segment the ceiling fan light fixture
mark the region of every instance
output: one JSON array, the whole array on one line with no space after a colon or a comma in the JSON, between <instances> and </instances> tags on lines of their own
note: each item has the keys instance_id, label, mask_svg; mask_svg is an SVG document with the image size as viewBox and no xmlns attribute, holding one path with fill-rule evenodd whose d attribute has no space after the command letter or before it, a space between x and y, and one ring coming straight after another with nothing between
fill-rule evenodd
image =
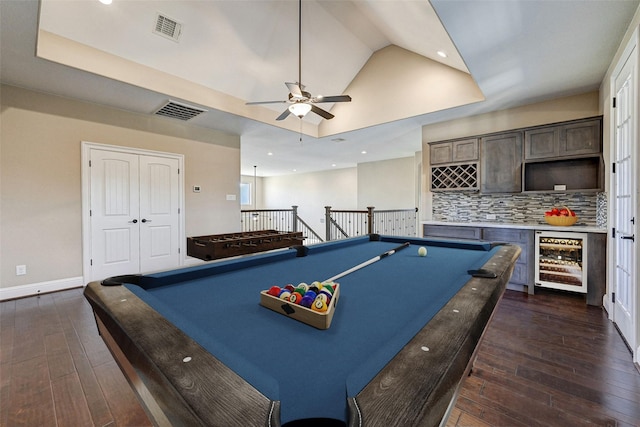
<instances>
[{"instance_id":1,"label":"ceiling fan light fixture","mask_svg":"<svg viewBox=\"0 0 640 427\"><path fill-rule=\"evenodd\" d=\"M310 104L304 103L295 103L291 105L290 105L288 109L293 114L299 117L299 118L303 118L309 111L311 111L312 107Z\"/></svg>"}]
</instances>

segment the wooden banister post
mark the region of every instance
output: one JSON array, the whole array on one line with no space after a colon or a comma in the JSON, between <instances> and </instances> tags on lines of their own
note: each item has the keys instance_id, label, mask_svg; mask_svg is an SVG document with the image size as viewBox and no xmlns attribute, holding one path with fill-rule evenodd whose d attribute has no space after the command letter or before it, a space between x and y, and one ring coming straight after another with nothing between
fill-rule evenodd
<instances>
[{"instance_id":1,"label":"wooden banister post","mask_svg":"<svg viewBox=\"0 0 640 427\"><path fill-rule=\"evenodd\" d=\"M375 209L374 207L367 207L367 211L368 211L367 215L368 219L368 225L367 230L368 228L368 234L372 234L373 232L374 208Z\"/></svg>"},{"instance_id":2,"label":"wooden banister post","mask_svg":"<svg viewBox=\"0 0 640 427\"><path fill-rule=\"evenodd\" d=\"M325 206L325 241L330 241L331 239L331 206Z\"/></svg>"},{"instance_id":3,"label":"wooden banister post","mask_svg":"<svg viewBox=\"0 0 640 427\"><path fill-rule=\"evenodd\" d=\"M298 215L297 210L298 206L296 205L292 205L292 217L293 221L292 228L292 232L297 232Z\"/></svg>"}]
</instances>

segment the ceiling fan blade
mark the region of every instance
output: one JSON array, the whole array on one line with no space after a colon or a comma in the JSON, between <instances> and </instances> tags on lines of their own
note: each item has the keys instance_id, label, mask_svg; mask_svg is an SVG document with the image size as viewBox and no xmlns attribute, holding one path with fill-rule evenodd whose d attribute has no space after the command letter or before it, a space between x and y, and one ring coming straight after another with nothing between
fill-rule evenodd
<instances>
[{"instance_id":1,"label":"ceiling fan blade","mask_svg":"<svg viewBox=\"0 0 640 427\"><path fill-rule=\"evenodd\" d=\"M290 112L290 111L288 108L284 110L276 119L278 121L284 120L285 118L289 116Z\"/></svg>"},{"instance_id":2,"label":"ceiling fan blade","mask_svg":"<svg viewBox=\"0 0 640 427\"><path fill-rule=\"evenodd\" d=\"M245 105L252 105L267 104L282 103L286 103L289 101L278 100L280 101L264 101L250 102L246 102Z\"/></svg>"},{"instance_id":3,"label":"ceiling fan blade","mask_svg":"<svg viewBox=\"0 0 640 427\"><path fill-rule=\"evenodd\" d=\"M289 90L291 94L295 97L302 98L303 96L302 89L303 91L303 86L298 83L295 83L287 82L285 83Z\"/></svg>"},{"instance_id":4,"label":"ceiling fan blade","mask_svg":"<svg viewBox=\"0 0 640 427\"><path fill-rule=\"evenodd\" d=\"M320 108L315 105L311 104L311 111L328 120L333 118L335 116L334 115Z\"/></svg>"},{"instance_id":5,"label":"ceiling fan blade","mask_svg":"<svg viewBox=\"0 0 640 427\"><path fill-rule=\"evenodd\" d=\"M353 99L348 95L339 95L337 96L319 96L314 99L314 102L322 103L327 102L349 102Z\"/></svg>"}]
</instances>

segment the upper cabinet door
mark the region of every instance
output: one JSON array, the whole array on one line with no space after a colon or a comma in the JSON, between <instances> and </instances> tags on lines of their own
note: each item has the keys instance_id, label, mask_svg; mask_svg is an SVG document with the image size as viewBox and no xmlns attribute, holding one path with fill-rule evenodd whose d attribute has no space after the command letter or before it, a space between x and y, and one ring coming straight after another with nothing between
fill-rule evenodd
<instances>
[{"instance_id":1,"label":"upper cabinet door","mask_svg":"<svg viewBox=\"0 0 640 427\"><path fill-rule=\"evenodd\" d=\"M467 139L455 141L452 142L452 146L453 162L459 162L474 161L478 159L478 138L471 138Z\"/></svg>"},{"instance_id":2,"label":"upper cabinet door","mask_svg":"<svg viewBox=\"0 0 640 427\"><path fill-rule=\"evenodd\" d=\"M525 140L524 144L525 150L525 159L537 159L553 157L557 157L559 154L559 145L560 127L554 126L555 127L550 127L528 130L525 131Z\"/></svg>"},{"instance_id":3,"label":"upper cabinet door","mask_svg":"<svg viewBox=\"0 0 640 427\"><path fill-rule=\"evenodd\" d=\"M453 156L452 150L452 146L451 142L446 142L442 143L430 144L430 165L438 164L451 163Z\"/></svg>"},{"instance_id":4,"label":"upper cabinet door","mask_svg":"<svg viewBox=\"0 0 640 427\"><path fill-rule=\"evenodd\" d=\"M559 140L559 156L573 156L589 154L597 154L601 152L601 122L598 118L597 120L592 120L564 125L560 127Z\"/></svg>"},{"instance_id":5,"label":"upper cabinet door","mask_svg":"<svg viewBox=\"0 0 640 427\"><path fill-rule=\"evenodd\" d=\"M481 191L485 193L510 193L521 192L522 186L523 132L512 132L508 133L489 136L481 138Z\"/></svg>"}]
</instances>

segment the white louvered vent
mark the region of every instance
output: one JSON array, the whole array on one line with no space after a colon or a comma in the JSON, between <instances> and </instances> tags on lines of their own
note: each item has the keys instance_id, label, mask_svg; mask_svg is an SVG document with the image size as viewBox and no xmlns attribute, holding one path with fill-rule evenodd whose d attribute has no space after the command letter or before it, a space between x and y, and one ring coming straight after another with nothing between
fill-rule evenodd
<instances>
[{"instance_id":1,"label":"white louvered vent","mask_svg":"<svg viewBox=\"0 0 640 427\"><path fill-rule=\"evenodd\" d=\"M189 120L207 111L207 110L198 107L176 102L170 100L164 105L160 108L153 114L157 115L172 118L185 121Z\"/></svg>"},{"instance_id":2,"label":"white louvered vent","mask_svg":"<svg viewBox=\"0 0 640 427\"><path fill-rule=\"evenodd\" d=\"M158 12L155 27L153 32L156 34L172 40L178 42L181 32L182 24L173 19L166 16Z\"/></svg>"}]
</instances>

